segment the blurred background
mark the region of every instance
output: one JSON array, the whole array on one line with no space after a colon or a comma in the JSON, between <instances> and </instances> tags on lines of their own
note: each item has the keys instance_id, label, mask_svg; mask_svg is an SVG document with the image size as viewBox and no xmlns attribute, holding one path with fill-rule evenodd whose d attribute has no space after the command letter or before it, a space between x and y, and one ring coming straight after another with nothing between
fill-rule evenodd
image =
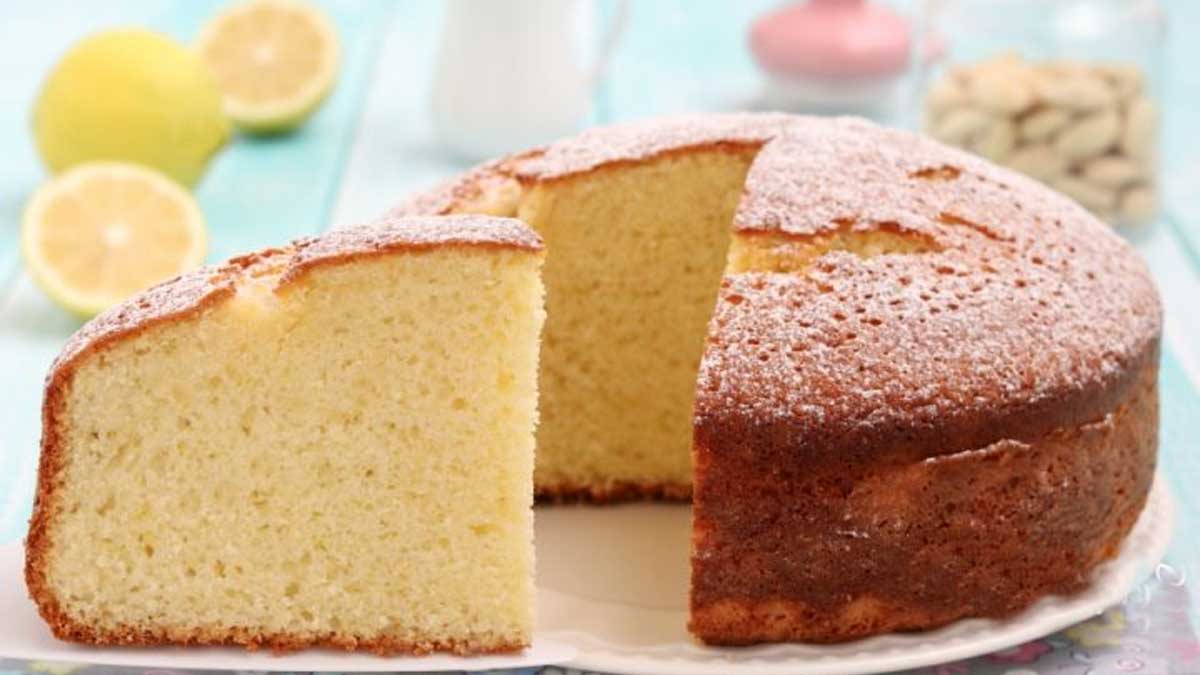
<instances>
[{"instance_id":1,"label":"blurred background","mask_svg":"<svg viewBox=\"0 0 1200 675\"><path fill-rule=\"evenodd\" d=\"M482 160L601 124L679 112L781 109L826 114L850 112L931 134L1046 181L1096 212L1137 245L1150 262L1168 306L1163 375L1163 460L1171 472L1184 516L1165 576L1182 584L1187 572L1200 572L1200 496L1192 493L1200 472L1200 70L1200 3L1193 0L815 0L811 2L658 0L317 0L283 8L297 17L250 16L227 0L113 0L102 2L5 2L0 13L0 306L0 542L20 539L31 506L42 378L52 358L86 317L117 298L96 291L124 274L141 285L188 267L376 217L407 195ZM134 216L120 228L76 229L66 204L83 183L63 178L72 168L97 159L125 161L159 171L142 182L180 222L178 231L154 232L139 240ZM79 41L131 26L166 34L171 44L145 48L123 39L84 51ZM73 266L121 248L130 237L147 247L126 246L108 278L68 273ZM1188 624L1195 593L1182 592L1181 654L1200 673L1200 649ZM270 66L282 54L296 62L296 94L270 87ZM209 85L182 83L210 72L220 91L206 110ZM201 56L186 66L174 50ZM120 213L122 197L112 197L111 213Z\"/></svg>"},{"instance_id":2,"label":"blurred background","mask_svg":"<svg viewBox=\"0 0 1200 675\"><path fill-rule=\"evenodd\" d=\"M341 63L332 95L311 119L293 133L264 139L237 135L212 161L195 192L212 232L210 260L342 223L371 219L416 187L427 185L483 157L466 157L438 136L432 120L433 94L450 3L434 0L314 0L336 28L341 47ZM617 0L566 1L565 22L511 25L516 40L564 29L573 33L564 65L586 72L615 30L611 53L587 95L585 112L573 126L581 127L674 112L766 108L772 77L756 61L748 39L754 21L787 4L768 0L686 2L671 0L636 2L626 8ZM0 254L10 259L24 202L47 175L31 131L31 112L40 88L57 61L80 39L111 27L142 26L166 33L186 46L228 2L221 0L124 0L90 3L52 1L7 3L0 11L0 64L6 84L0 109L3 149L0 167ZM1164 165L1171 167L1182 192L1196 192L1200 158L1188 157L1200 136L1200 72L1194 66L1200 51L1187 34L1200 24L1200 7L1190 0L1130 1L1090 0L1095 14L1120 16L1132 7L1157 6L1168 24L1160 34L1155 26L1092 26L1108 49L1137 32L1155 36L1152 46L1133 45L1133 58L1144 64L1162 102ZM932 58L928 81L949 66L1012 50L1074 52L1068 34L1039 41L1034 32L1047 32L1047 2L1017 0L902 0L880 3L913 20L972 31L966 36L942 35L942 54ZM899 65L902 87L914 86L889 120L902 126L921 127L922 91L907 62ZM530 84L529 93L546 102L568 95L545 81ZM485 1L465 4L486 26L497 19L479 11L496 4ZM511 67L494 51L484 60L503 70ZM458 86L480 92L488 81L468 80ZM515 59L512 69L547 67ZM466 49L461 68L481 57ZM460 31L473 29L465 19L452 25ZM501 87L530 76L513 74ZM11 270L15 261L3 260L0 269ZM1012 19L1018 4L1029 11ZM954 13L978 20L972 25Z\"/></svg>"}]
</instances>

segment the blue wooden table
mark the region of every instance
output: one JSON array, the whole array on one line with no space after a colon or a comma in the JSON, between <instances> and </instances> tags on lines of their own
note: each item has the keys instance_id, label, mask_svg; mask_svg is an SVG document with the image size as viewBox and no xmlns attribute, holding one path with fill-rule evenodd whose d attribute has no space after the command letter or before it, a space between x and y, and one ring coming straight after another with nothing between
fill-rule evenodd
<instances>
[{"instance_id":1,"label":"blue wooden table","mask_svg":"<svg viewBox=\"0 0 1200 675\"><path fill-rule=\"evenodd\" d=\"M269 140L236 139L217 159L197 192L211 228L211 260L379 215L406 194L464 168L438 150L431 133L427 101L442 7L432 1L330 0L323 3L337 25L344 47L343 72L333 97L297 135ZM1200 2L1177 0L1168 3L1173 29L1168 47L1165 142L1169 211L1162 221L1135 238L1157 279L1167 307L1162 376L1162 462L1180 507L1176 534L1164 567L1125 605L1076 628L1009 653L928 670L932 673L1077 672L1200 672L1200 647L1193 627L1200 619L1200 492L1200 348L1200 67L1200 43L1189 36L1200 28ZM222 3L215 0L121 0L102 4L46 0L0 8L0 190L0 543L20 540L30 511L38 441L41 380L51 360L79 323L46 301L23 272L15 244L21 207L33 188L46 177L32 146L27 117L40 80L63 50L77 38L103 27L134 24L154 27L188 41ZM599 123L685 110L733 108L761 86L744 46L744 26L773 1L759 0L735 3L662 0L638 4L599 96L593 120ZM611 0L600 0L599 12L612 13ZM10 663L6 667L30 670L30 665Z\"/></svg>"}]
</instances>

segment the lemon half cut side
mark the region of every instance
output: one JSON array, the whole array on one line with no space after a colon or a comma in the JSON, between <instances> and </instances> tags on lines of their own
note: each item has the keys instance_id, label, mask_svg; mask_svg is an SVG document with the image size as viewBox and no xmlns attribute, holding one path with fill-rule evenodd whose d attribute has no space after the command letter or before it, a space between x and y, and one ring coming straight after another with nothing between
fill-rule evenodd
<instances>
[{"instance_id":1,"label":"lemon half cut side","mask_svg":"<svg viewBox=\"0 0 1200 675\"><path fill-rule=\"evenodd\" d=\"M195 48L217 79L226 113L241 129L253 133L279 133L296 127L317 109L332 89L339 66L339 45L336 30L326 16L314 7L296 0L249 0L232 6L214 17L199 34Z\"/></svg>"},{"instance_id":2,"label":"lemon half cut side","mask_svg":"<svg viewBox=\"0 0 1200 675\"><path fill-rule=\"evenodd\" d=\"M24 213L21 234L22 253L32 278L56 303L82 317L90 317L149 286L200 266L208 246L204 218L193 196L164 174L136 164L109 162L80 164L47 182L33 194Z\"/></svg>"}]
</instances>

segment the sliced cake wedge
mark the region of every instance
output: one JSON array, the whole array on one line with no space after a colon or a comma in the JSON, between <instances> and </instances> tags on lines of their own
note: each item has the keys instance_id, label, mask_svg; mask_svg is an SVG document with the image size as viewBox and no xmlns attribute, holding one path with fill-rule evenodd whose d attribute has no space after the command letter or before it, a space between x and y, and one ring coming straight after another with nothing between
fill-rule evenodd
<instances>
[{"instance_id":1,"label":"sliced cake wedge","mask_svg":"<svg viewBox=\"0 0 1200 675\"><path fill-rule=\"evenodd\" d=\"M533 620L532 484L538 344L543 317L540 238L518 220L475 216L391 219L240 257L153 287L84 326L60 355L47 379L39 486L27 547L26 583L43 616L61 639L100 644L236 644L288 650L315 645L393 653L514 651L530 644Z\"/></svg>"}]
</instances>

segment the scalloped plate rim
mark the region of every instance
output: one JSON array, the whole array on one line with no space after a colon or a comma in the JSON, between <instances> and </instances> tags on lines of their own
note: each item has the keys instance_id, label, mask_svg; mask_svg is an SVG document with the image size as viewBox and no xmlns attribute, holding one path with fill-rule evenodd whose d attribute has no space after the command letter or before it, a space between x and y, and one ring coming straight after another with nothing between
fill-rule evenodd
<instances>
[{"instance_id":1,"label":"scalloped plate rim","mask_svg":"<svg viewBox=\"0 0 1200 675\"><path fill-rule=\"evenodd\" d=\"M1053 633L1093 617L1122 601L1162 559L1171 540L1175 506L1166 478L1159 471L1146 504L1117 557L1096 568L1091 587L1073 596L1052 596L1005 620L965 619L929 632L884 635L837 645L786 644L744 648L705 647L691 642L631 646L613 645L589 633L565 627L539 626L537 634L569 644L580 650L567 666L583 670L629 675L863 675L916 668L961 660L1010 648ZM570 598L565 594L539 588L539 593ZM859 648L849 655L842 653L854 647Z\"/></svg>"}]
</instances>

